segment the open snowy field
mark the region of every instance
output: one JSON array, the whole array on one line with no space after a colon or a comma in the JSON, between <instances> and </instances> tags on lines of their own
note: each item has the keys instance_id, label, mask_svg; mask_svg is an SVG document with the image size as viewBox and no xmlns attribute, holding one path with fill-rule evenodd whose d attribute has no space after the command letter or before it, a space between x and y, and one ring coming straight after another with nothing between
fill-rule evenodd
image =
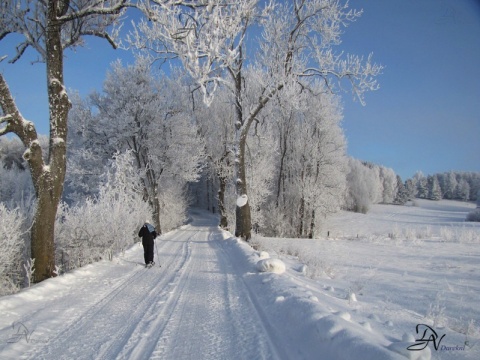
<instances>
[{"instance_id":1,"label":"open snowy field","mask_svg":"<svg viewBox=\"0 0 480 360\"><path fill-rule=\"evenodd\" d=\"M329 239L313 240L256 238L257 251L218 228L215 216L194 210L190 224L162 236L157 242L158 257L154 260L163 266L146 269L142 266L143 249L137 244L114 260L96 263L25 289L17 294L0 298L0 359L328 359L479 359L480 289L480 224L467 224L462 221L473 205L455 202L419 202L417 207L375 206L368 215L342 213L329 220L324 229L331 232Z\"/></svg>"},{"instance_id":2,"label":"open snowy field","mask_svg":"<svg viewBox=\"0 0 480 360\"><path fill-rule=\"evenodd\" d=\"M393 341L407 335L416 338L430 338L432 331L421 325L416 333L417 324L427 324L438 336L436 343L429 342L432 359L480 359L480 223L464 223L465 216L476 205L461 202L416 200L416 206L375 205L367 215L344 212L333 217L324 224L324 240L294 239L256 239L262 249L277 255L289 264L290 268L305 272L305 277L292 271L294 279L321 293L314 292L320 302L340 311L348 312L353 320ZM416 356L410 352L409 356Z\"/></svg>"}]
</instances>

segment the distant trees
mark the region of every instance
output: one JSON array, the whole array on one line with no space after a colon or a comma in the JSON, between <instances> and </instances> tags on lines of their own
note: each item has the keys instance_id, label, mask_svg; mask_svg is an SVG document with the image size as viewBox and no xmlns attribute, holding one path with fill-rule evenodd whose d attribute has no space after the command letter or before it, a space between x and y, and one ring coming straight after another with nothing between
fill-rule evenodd
<instances>
[{"instance_id":1,"label":"distant trees","mask_svg":"<svg viewBox=\"0 0 480 360\"><path fill-rule=\"evenodd\" d=\"M415 197L434 200L438 200L442 199L468 201L471 200L475 201L477 198L477 193L480 188L480 174L471 172L452 172L441 173L425 176L420 171L415 175L412 181L416 188Z\"/></svg>"}]
</instances>

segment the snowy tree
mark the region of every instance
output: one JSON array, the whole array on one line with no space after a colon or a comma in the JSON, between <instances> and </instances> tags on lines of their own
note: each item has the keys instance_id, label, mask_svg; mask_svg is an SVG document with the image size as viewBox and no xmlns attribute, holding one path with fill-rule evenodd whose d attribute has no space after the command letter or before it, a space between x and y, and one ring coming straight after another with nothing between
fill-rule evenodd
<instances>
[{"instance_id":1,"label":"snowy tree","mask_svg":"<svg viewBox=\"0 0 480 360\"><path fill-rule=\"evenodd\" d=\"M346 206L348 210L363 213L367 213L371 205L378 202L380 191L378 173L371 165L369 166L356 159L350 158L349 161L349 172L347 175L347 187L348 189L346 199Z\"/></svg>"},{"instance_id":2,"label":"snowy tree","mask_svg":"<svg viewBox=\"0 0 480 360\"><path fill-rule=\"evenodd\" d=\"M480 189L477 193L477 200L476 205L477 205L476 209L473 210L467 214L466 221L479 222L480 222Z\"/></svg>"},{"instance_id":3,"label":"snowy tree","mask_svg":"<svg viewBox=\"0 0 480 360\"><path fill-rule=\"evenodd\" d=\"M156 74L150 72L150 59L138 58L135 64L123 67L120 62L114 63L112 71L108 73L103 88L103 93L93 93L90 97L90 105L94 107L95 116L91 114L91 108L82 116L86 119L92 119L93 124L84 135L85 147L90 148L89 159L109 160L116 151L132 150L144 185L145 198L152 205L153 211L152 217L158 233L162 230L160 215L162 207L185 203L180 198L181 191L186 182L197 180L200 162L203 158L203 145L199 138L189 103L188 87L183 86L180 78L173 75L171 80ZM165 195L172 185L177 190L171 191L180 196L176 200ZM86 151L80 149L84 157ZM162 199L170 202L162 204Z\"/></svg>"},{"instance_id":4,"label":"snowy tree","mask_svg":"<svg viewBox=\"0 0 480 360\"><path fill-rule=\"evenodd\" d=\"M297 96L292 98L288 92L283 92L278 94L271 104L276 110L272 114L278 151L277 164L273 201L276 209L281 215L269 214L269 230L273 235L286 236L313 237L322 219L327 215L338 210L342 204L346 183L346 170L345 141L342 130L339 125L342 119L341 109L338 96L326 93L320 99L307 91L301 97ZM317 93L325 90L319 82L316 89ZM287 222L287 224L278 224L278 220ZM277 229L282 229L280 233Z\"/></svg>"},{"instance_id":5,"label":"snowy tree","mask_svg":"<svg viewBox=\"0 0 480 360\"><path fill-rule=\"evenodd\" d=\"M393 202L394 204L403 205L410 199L409 197L409 193L407 188L404 184L400 176L398 174L396 177L397 183L396 189L397 187L397 189L395 198Z\"/></svg>"},{"instance_id":6,"label":"snowy tree","mask_svg":"<svg viewBox=\"0 0 480 360\"><path fill-rule=\"evenodd\" d=\"M446 199L455 199L456 192L457 186L457 180L454 172L451 171L451 172L444 174L443 179L443 197Z\"/></svg>"},{"instance_id":7,"label":"snowy tree","mask_svg":"<svg viewBox=\"0 0 480 360\"><path fill-rule=\"evenodd\" d=\"M382 196L382 203L389 204L393 203L396 196L398 187L398 183L396 175L393 169L380 166L380 175L382 182L383 187Z\"/></svg>"},{"instance_id":8,"label":"snowy tree","mask_svg":"<svg viewBox=\"0 0 480 360\"><path fill-rule=\"evenodd\" d=\"M407 193L407 199L410 200L414 199L415 197L416 192L416 188L412 179L407 179L405 182L405 189Z\"/></svg>"},{"instance_id":9,"label":"snowy tree","mask_svg":"<svg viewBox=\"0 0 480 360\"><path fill-rule=\"evenodd\" d=\"M334 0L305 0L288 3L269 4L263 11L256 8L256 0L242 0L233 3L220 1L206 7L194 8L188 16L157 14L153 8L149 9L152 22L139 24L134 42L137 47L151 49L156 53L180 58L185 67L197 81L209 102L219 83L225 83L235 97L235 125L236 137L235 156L237 197L245 200L236 209L236 235L248 240L251 232L251 214L248 200L245 165L246 141L252 125L270 100L279 92L298 83L308 90L313 79L322 79L332 91L338 81L345 79L350 82L353 93L363 102L363 92L377 89L375 76L381 71L381 67L371 63L371 56L365 61L359 57L349 55L345 57L335 53L332 48L340 43L340 37L344 26L356 19L361 14ZM244 82L243 75L244 65L248 52L244 47L245 34L256 18L263 18L263 35L259 39L259 50L254 67L258 74L259 89L256 102L248 104L243 103ZM169 29L176 28L176 31L166 32L164 26L157 26L169 22Z\"/></svg>"},{"instance_id":10,"label":"snowy tree","mask_svg":"<svg viewBox=\"0 0 480 360\"><path fill-rule=\"evenodd\" d=\"M426 199L428 196L428 181L426 177L422 177L418 179L416 190L417 190L417 195L415 195L419 198Z\"/></svg>"},{"instance_id":11,"label":"snowy tree","mask_svg":"<svg viewBox=\"0 0 480 360\"><path fill-rule=\"evenodd\" d=\"M56 253L57 263L61 265L64 272L103 258L111 259L113 255L121 252L136 241L138 229L151 212L148 205L143 199L143 185L139 176L132 150L116 155L104 168L106 180L99 188L97 194L71 206L64 204L60 207L55 230L56 240Z\"/></svg>"},{"instance_id":12,"label":"snowy tree","mask_svg":"<svg viewBox=\"0 0 480 360\"><path fill-rule=\"evenodd\" d=\"M225 91L221 85L215 98L209 106L205 106L202 101L198 98L198 92L194 92L196 96L195 100L194 111L197 120L200 135L204 140L207 163L208 168L205 173L207 178L206 183L209 184L210 178L218 187L217 196L218 206L218 210L220 217L220 227L227 229L228 225L226 194L228 183L233 179L234 148L234 138L233 125L234 117L233 99L229 91Z\"/></svg>"},{"instance_id":13,"label":"snowy tree","mask_svg":"<svg viewBox=\"0 0 480 360\"><path fill-rule=\"evenodd\" d=\"M428 176L427 180L428 194L428 199L437 201L442 199L442 195L441 190L438 179L436 176Z\"/></svg>"},{"instance_id":14,"label":"snowy tree","mask_svg":"<svg viewBox=\"0 0 480 360\"><path fill-rule=\"evenodd\" d=\"M0 74L0 106L4 112L0 119L0 136L11 132L19 137L26 149L24 157L27 161L32 178L37 200L36 212L31 231L31 246L32 258L35 258L35 281L41 281L54 275L55 266L54 251L54 226L57 209L63 189L66 166L67 117L71 105L64 86L63 65L63 54L66 49L81 45L85 35L93 35L107 39L113 44L118 31L111 27L121 19L126 1L122 0L90 2L85 0L74 2L63 0L33 1L5 0L0 6L0 41L10 34L16 33L24 37L17 46L17 54L9 61L14 63L25 53L26 48L32 48L40 55L38 60L46 63L47 75L46 80L50 113L50 140L48 157L45 162L34 124L22 116L2 74Z\"/></svg>"},{"instance_id":15,"label":"snowy tree","mask_svg":"<svg viewBox=\"0 0 480 360\"><path fill-rule=\"evenodd\" d=\"M467 181L463 178L457 183L457 186L455 190L455 198L464 201L469 201L470 187Z\"/></svg>"},{"instance_id":16,"label":"snowy tree","mask_svg":"<svg viewBox=\"0 0 480 360\"><path fill-rule=\"evenodd\" d=\"M87 100L83 99L76 93L72 93L70 97L72 104L72 108L69 113L68 122L68 127L69 135L67 145L67 171L63 198L71 204L79 203L88 197L92 197L97 196L100 186L106 182L105 173L105 168L112 155L111 151L107 156L99 151L106 144L99 141L97 134L103 134L98 125L97 120L92 113L91 105Z\"/></svg>"},{"instance_id":17,"label":"snowy tree","mask_svg":"<svg viewBox=\"0 0 480 360\"><path fill-rule=\"evenodd\" d=\"M0 296L16 292L20 286L22 281L21 268L19 269L22 263L23 258L25 229L23 225L25 218L19 208L9 209L2 203L0 203L0 244L2 251L0 251Z\"/></svg>"}]
</instances>

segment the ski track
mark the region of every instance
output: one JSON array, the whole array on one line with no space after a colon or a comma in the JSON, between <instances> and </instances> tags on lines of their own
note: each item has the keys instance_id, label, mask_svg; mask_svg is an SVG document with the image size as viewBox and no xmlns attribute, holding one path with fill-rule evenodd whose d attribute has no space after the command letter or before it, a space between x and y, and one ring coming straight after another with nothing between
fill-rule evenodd
<instances>
[{"instance_id":1,"label":"ski track","mask_svg":"<svg viewBox=\"0 0 480 360\"><path fill-rule=\"evenodd\" d=\"M82 313L76 312L72 319L65 319L65 323L56 328L46 344L38 344L28 352L22 355L22 359L209 359L281 359L281 346L269 337L272 332L266 318L244 279L247 274L241 263L230 258L224 247L221 231L207 222L192 224L171 233L157 242L160 267L156 265L150 269L137 266L111 289L100 295L100 299L87 307Z\"/></svg>"}]
</instances>

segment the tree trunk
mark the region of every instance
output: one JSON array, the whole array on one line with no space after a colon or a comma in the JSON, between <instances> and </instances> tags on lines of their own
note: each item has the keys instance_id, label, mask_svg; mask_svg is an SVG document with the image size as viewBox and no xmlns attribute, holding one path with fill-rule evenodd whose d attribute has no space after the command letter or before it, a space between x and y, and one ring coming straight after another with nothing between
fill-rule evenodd
<instances>
[{"instance_id":1,"label":"tree trunk","mask_svg":"<svg viewBox=\"0 0 480 360\"><path fill-rule=\"evenodd\" d=\"M252 121L253 123L254 116L249 117L245 122L243 115L243 110L241 98L242 91L242 87L241 64L239 70L233 77L235 82L235 117L236 139L235 165L237 178L235 179L237 199L243 197L247 200L239 206L239 202L237 200L236 209L236 223L235 236L243 239L249 241L251 237L251 216L250 205L248 201L245 164L245 150L247 137Z\"/></svg>"},{"instance_id":2,"label":"tree trunk","mask_svg":"<svg viewBox=\"0 0 480 360\"><path fill-rule=\"evenodd\" d=\"M155 191L154 194L152 201L153 201L153 211L154 219L153 219L155 226L156 231L158 235L162 234L160 219L160 202L159 200L157 191Z\"/></svg>"},{"instance_id":3,"label":"tree trunk","mask_svg":"<svg viewBox=\"0 0 480 360\"><path fill-rule=\"evenodd\" d=\"M66 167L67 116L71 106L64 86L63 71L63 50L61 42L61 27L62 23L57 20L57 7L62 5L61 1L50 0L48 4L46 39L46 60L50 124L50 136L48 165L38 169L38 163L44 161L35 157L30 157L29 161L30 167L35 167L38 171L32 171L32 177L38 201L31 232L31 255L35 260L34 282L39 282L54 276L55 266L54 225L58 206L63 190ZM29 144L30 149L36 144Z\"/></svg>"},{"instance_id":4,"label":"tree trunk","mask_svg":"<svg viewBox=\"0 0 480 360\"><path fill-rule=\"evenodd\" d=\"M315 210L312 210L311 220L309 233L308 236L309 239L313 239L314 235L315 223Z\"/></svg>"},{"instance_id":5,"label":"tree trunk","mask_svg":"<svg viewBox=\"0 0 480 360\"><path fill-rule=\"evenodd\" d=\"M58 205L58 201L52 198L49 193L48 188L50 181L41 181L45 184L39 186L42 188L37 196L37 205L31 231L31 258L35 259L35 263L34 282L39 282L54 276L55 264L54 229L56 214Z\"/></svg>"},{"instance_id":6,"label":"tree trunk","mask_svg":"<svg viewBox=\"0 0 480 360\"><path fill-rule=\"evenodd\" d=\"M299 216L299 222L297 231L298 235L300 238L303 237L304 226L305 208L304 198L303 197L300 199Z\"/></svg>"},{"instance_id":7,"label":"tree trunk","mask_svg":"<svg viewBox=\"0 0 480 360\"><path fill-rule=\"evenodd\" d=\"M251 215L250 206L248 201L245 165L245 153L246 139L248 131L243 130L240 136L239 147L237 151L235 164L236 163L237 170L236 189L237 197L246 196L246 203L239 205L238 200L236 207L236 223L235 236L240 237L248 241L251 239Z\"/></svg>"},{"instance_id":8,"label":"tree trunk","mask_svg":"<svg viewBox=\"0 0 480 360\"><path fill-rule=\"evenodd\" d=\"M228 222L226 214L225 205L225 195L226 185L227 179L223 176L219 174L218 176L219 182L218 198L218 202L220 217L220 227L224 229L228 229Z\"/></svg>"}]
</instances>

